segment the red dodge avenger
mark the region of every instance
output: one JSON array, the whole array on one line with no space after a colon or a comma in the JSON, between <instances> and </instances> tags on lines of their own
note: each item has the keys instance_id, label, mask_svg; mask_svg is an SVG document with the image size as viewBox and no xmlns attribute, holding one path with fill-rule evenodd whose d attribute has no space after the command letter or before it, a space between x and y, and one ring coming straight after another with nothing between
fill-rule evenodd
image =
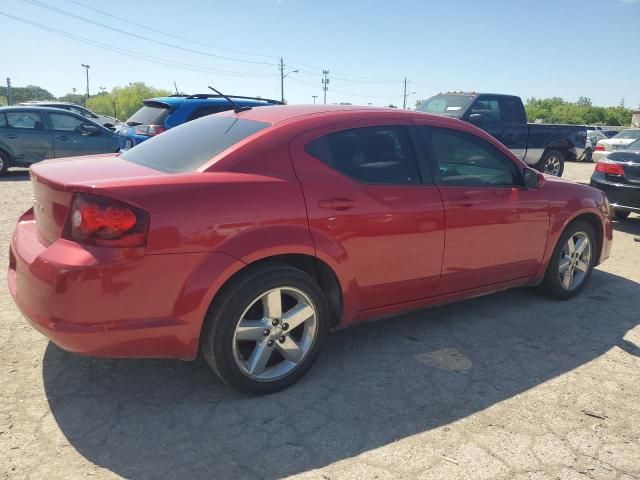
<instances>
[{"instance_id":1,"label":"red dodge avenger","mask_svg":"<svg viewBox=\"0 0 640 480\"><path fill-rule=\"evenodd\" d=\"M326 341L328 329L518 286L538 286L551 297L567 300L582 291L595 265L608 257L613 236L608 204L602 191L532 171L494 138L466 122L414 112L371 108L312 106L276 106L207 116L172 129L124 153L47 161L31 166L34 206L19 219L11 242L8 284L16 303L33 326L65 350L103 357L165 357L192 360L200 349L211 368L228 384L247 393L270 393L291 385L308 371Z\"/></svg>"}]
</instances>

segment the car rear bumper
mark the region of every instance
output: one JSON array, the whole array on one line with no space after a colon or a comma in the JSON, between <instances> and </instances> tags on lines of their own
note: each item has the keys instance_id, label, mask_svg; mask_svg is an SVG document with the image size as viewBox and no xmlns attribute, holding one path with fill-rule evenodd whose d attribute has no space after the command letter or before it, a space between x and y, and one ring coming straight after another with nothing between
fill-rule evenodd
<instances>
[{"instance_id":1,"label":"car rear bumper","mask_svg":"<svg viewBox=\"0 0 640 480\"><path fill-rule=\"evenodd\" d=\"M60 238L48 247L41 242L33 218L27 214L18 222L11 242L8 281L9 290L16 304L33 327L63 349L86 355L110 357L160 357L191 359L195 357L203 316L201 302L202 298L186 287L190 275L201 262L206 253L162 255L145 255L144 249L134 248L127 249L89 248Z\"/></svg>"},{"instance_id":2,"label":"car rear bumper","mask_svg":"<svg viewBox=\"0 0 640 480\"><path fill-rule=\"evenodd\" d=\"M594 174L591 179L591 186L604 191L612 208L638 213L640 213L640 186L620 184L606 181L603 174Z\"/></svg>"}]
</instances>

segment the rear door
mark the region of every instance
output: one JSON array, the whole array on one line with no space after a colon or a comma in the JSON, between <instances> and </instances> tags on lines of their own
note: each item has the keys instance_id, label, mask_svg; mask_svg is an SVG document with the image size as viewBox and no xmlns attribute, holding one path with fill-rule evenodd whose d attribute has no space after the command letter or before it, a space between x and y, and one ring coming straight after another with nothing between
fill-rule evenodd
<instances>
[{"instance_id":1,"label":"rear door","mask_svg":"<svg viewBox=\"0 0 640 480\"><path fill-rule=\"evenodd\" d=\"M444 217L442 201L437 189L429 178L421 180L409 128L400 121L387 121L383 124L370 121L358 121L322 127L299 135L292 143L291 150L295 171L301 183L307 206L311 233L318 250L331 251L354 284L344 286L359 294L361 311L434 296L439 282L444 244Z\"/></svg>"},{"instance_id":2,"label":"rear door","mask_svg":"<svg viewBox=\"0 0 640 480\"><path fill-rule=\"evenodd\" d=\"M49 125L53 136L54 153L56 158L103 153L109 152L109 139L107 133L102 128L98 128L96 132L87 132L83 130L83 126L89 126L95 129L96 125L93 123L85 120L81 117L64 111L54 113L48 112Z\"/></svg>"},{"instance_id":3,"label":"rear door","mask_svg":"<svg viewBox=\"0 0 640 480\"><path fill-rule=\"evenodd\" d=\"M538 271L546 245L549 225L548 202L542 190L527 190L522 185L520 168L511 159L485 140L469 133L452 129L429 126L418 126L418 132L433 167L435 180L444 201L446 237L440 293L444 294L492 285L533 276ZM424 125L429 121L419 120L415 122Z\"/></svg>"},{"instance_id":4,"label":"rear door","mask_svg":"<svg viewBox=\"0 0 640 480\"><path fill-rule=\"evenodd\" d=\"M0 127L0 133L2 141L11 152L17 164L24 166L49 158L53 158L52 132L46 131L42 112L26 110L16 110L14 111L5 111L5 120Z\"/></svg>"}]
</instances>

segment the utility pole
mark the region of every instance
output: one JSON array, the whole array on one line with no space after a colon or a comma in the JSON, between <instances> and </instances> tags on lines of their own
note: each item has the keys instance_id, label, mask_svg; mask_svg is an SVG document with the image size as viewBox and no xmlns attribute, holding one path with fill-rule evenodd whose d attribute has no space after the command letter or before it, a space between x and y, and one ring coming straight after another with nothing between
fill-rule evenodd
<instances>
[{"instance_id":1,"label":"utility pole","mask_svg":"<svg viewBox=\"0 0 640 480\"><path fill-rule=\"evenodd\" d=\"M406 109L407 90L407 79L405 76L404 81L403 100L403 109Z\"/></svg>"},{"instance_id":2,"label":"utility pole","mask_svg":"<svg viewBox=\"0 0 640 480\"><path fill-rule=\"evenodd\" d=\"M281 87L281 102L283 103L285 102L284 91L284 78L285 78L292 73L298 73L297 69L289 72L285 74L284 72L285 70L285 66L282 56L280 59L279 71L280 69Z\"/></svg>"},{"instance_id":3,"label":"utility pole","mask_svg":"<svg viewBox=\"0 0 640 480\"><path fill-rule=\"evenodd\" d=\"M7 102L8 106L11 106L13 102L12 90L11 85L11 81L9 77L6 78L7 86Z\"/></svg>"},{"instance_id":4,"label":"utility pole","mask_svg":"<svg viewBox=\"0 0 640 480\"><path fill-rule=\"evenodd\" d=\"M316 104L316 100L318 96L319 95L312 95L314 105Z\"/></svg>"},{"instance_id":5,"label":"utility pole","mask_svg":"<svg viewBox=\"0 0 640 480\"><path fill-rule=\"evenodd\" d=\"M324 70L322 71L323 77L322 82L323 86L324 96L324 104L326 104L327 90L328 90L329 78L328 79L329 72L328 70Z\"/></svg>"},{"instance_id":6,"label":"utility pole","mask_svg":"<svg viewBox=\"0 0 640 480\"><path fill-rule=\"evenodd\" d=\"M88 102L88 100L90 95L89 84L89 71L90 65L86 64L81 64L82 67L85 68L86 72L86 98ZM85 104L86 106L86 101Z\"/></svg>"}]
</instances>

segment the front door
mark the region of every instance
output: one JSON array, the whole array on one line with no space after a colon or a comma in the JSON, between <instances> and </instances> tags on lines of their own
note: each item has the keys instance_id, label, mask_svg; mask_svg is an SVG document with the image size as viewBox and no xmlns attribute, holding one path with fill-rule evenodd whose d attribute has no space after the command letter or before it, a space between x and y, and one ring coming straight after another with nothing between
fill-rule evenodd
<instances>
[{"instance_id":1,"label":"front door","mask_svg":"<svg viewBox=\"0 0 640 480\"><path fill-rule=\"evenodd\" d=\"M465 132L446 128L419 126L418 131L436 173L435 177L443 199L445 211L446 239L440 293L445 294L530 277L538 271L546 245L549 225L548 202L540 190L528 190L523 187L520 167L512 160L487 141Z\"/></svg>"},{"instance_id":2,"label":"front door","mask_svg":"<svg viewBox=\"0 0 640 480\"><path fill-rule=\"evenodd\" d=\"M407 302L435 295L439 281L444 243L444 217L442 201L435 185L422 184L413 144L407 127L400 121L386 121L384 125L362 121L319 128L294 138L291 148L295 171L301 183L307 206L311 233L317 249L331 253L349 284L345 286L359 298L359 311Z\"/></svg>"},{"instance_id":3,"label":"front door","mask_svg":"<svg viewBox=\"0 0 640 480\"><path fill-rule=\"evenodd\" d=\"M97 131L88 132L83 130L83 125L88 125L94 130L96 126L92 123L87 121L78 116L68 113L62 112L48 114L52 131L55 155L56 158L95 154L107 152L108 140L104 133L99 127Z\"/></svg>"}]
</instances>

